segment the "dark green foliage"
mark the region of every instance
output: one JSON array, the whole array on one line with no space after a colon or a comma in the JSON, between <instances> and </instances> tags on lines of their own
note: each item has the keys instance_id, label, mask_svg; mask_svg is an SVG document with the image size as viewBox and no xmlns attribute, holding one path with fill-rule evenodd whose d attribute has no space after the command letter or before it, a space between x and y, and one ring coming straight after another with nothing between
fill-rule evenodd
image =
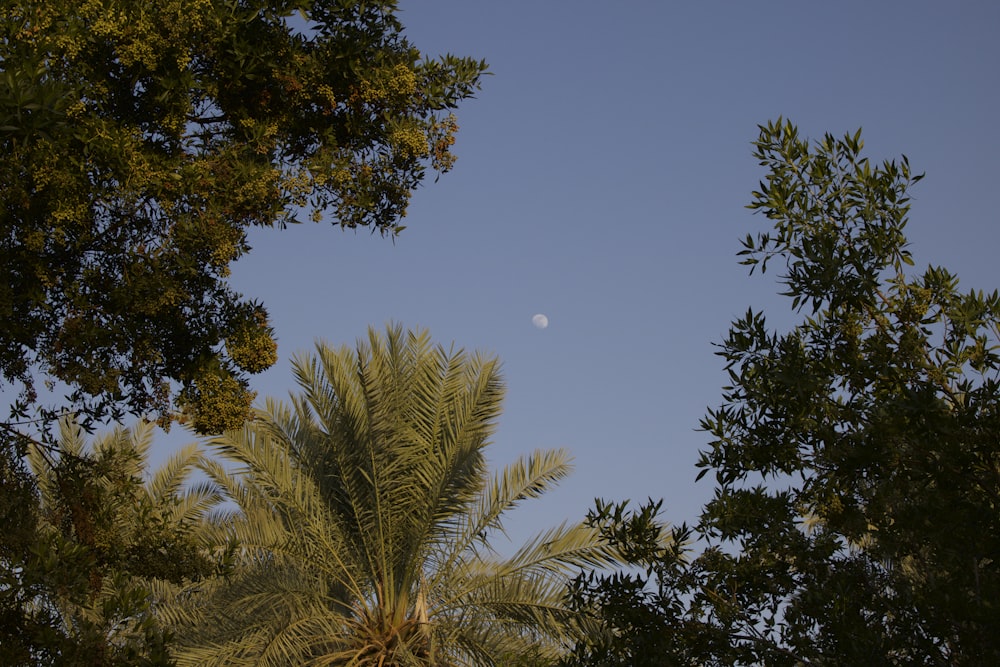
<instances>
[{"instance_id":1,"label":"dark green foliage","mask_svg":"<svg viewBox=\"0 0 1000 667\"><path fill-rule=\"evenodd\" d=\"M588 523L600 528L603 538L620 552L622 559L633 566L633 570L607 573L590 572L579 575L570 586L569 599L573 608L595 614L606 632L576 645L571 653L559 663L562 667L667 667L692 664L690 646L699 639L700 628L687 623L683 617L684 604L676 594L678 588L665 585L684 576L686 546L690 533L685 525L670 531L658 520L662 503L650 501L636 510L628 509L628 502L612 505L598 501L596 508L588 514Z\"/></svg>"},{"instance_id":2,"label":"dark green foliage","mask_svg":"<svg viewBox=\"0 0 1000 667\"><path fill-rule=\"evenodd\" d=\"M184 390L182 405L200 429L236 428L249 411L247 375L267 368L276 361L274 340L263 307L232 291L226 281L231 264L248 251L247 228L288 224L298 213L318 221L328 211L337 224L396 234L412 191L421 184L427 166L447 171L454 159L449 151L457 125L448 111L476 91L485 63L449 56L429 61L406 40L392 1L367 2L322 0L225 2L214 0L14 0L0 14L0 282L0 382L21 391L15 413L24 418L36 401L35 375L67 385L81 417L128 412L170 418L176 386Z\"/></svg>"},{"instance_id":3,"label":"dark green foliage","mask_svg":"<svg viewBox=\"0 0 1000 667\"><path fill-rule=\"evenodd\" d=\"M81 450L82 430L79 425L63 422L58 455L36 447L31 450L32 478L21 470L22 485L4 485L4 502L18 502L17 512L10 512L17 530L5 537L0 562L0 664L109 665L172 665L166 649L171 636L159 627L154 617L151 581L179 584L203 578L217 571L216 561L203 551L196 537L197 523L182 517L198 513L179 509L182 497L171 492L161 493L144 485L145 457L152 429L146 424L137 439L122 429L102 439L93 451ZM185 475L189 465L178 467L178 475ZM213 502L210 494L204 497L204 507Z\"/></svg>"},{"instance_id":4,"label":"dark green foliage","mask_svg":"<svg viewBox=\"0 0 1000 667\"><path fill-rule=\"evenodd\" d=\"M874 663L982 664L999 658L1000 596L1000 434L997 342L1000 296L958 290L958 280L941 267L907 274L912 263L903 232L909 207L908 186L920 178L911 175L906 158L874 166L863 156L859 133L836 141L830 135L813 145L799 138L793 125L780 122L763 128L754 154L770 172L750 206L774 221L774 230L745 240L744 263L763 268L770 258L783 262L786 293L805 317L801 324L785 335L768 331L763 316L752 312L736 324L721 348L732 382L720 409L709 412L702 426L715 438L699 465L716 471L720 494L706 509L703 524L709 535L738 543L742 561L762 563L755 572L771 571L780 583L768 593L780 627L779 640L810 660L833 654ZM745 483L761 473L768 484L748 496Z\"/></svg>"},{"instance_id":5,"label":"dark green foliage","mask_svg":"<svg viewBox=\"0 0 1000 667\"><path fill-rule=\"evenodd\" d=\"M748 208L764 213L774 228L744 240L743 263L755 270L780 266L780 280L802 322L784 334L769 328L763 314L752 310L735 322L720 351L731 379L719 408L709 411L701 426L713 437L699 464L699 477L712 472L718 487L696 530L711 546L684 567L659 573L660 596L649 609L655 621L666 627L699 626L675 653L698 664L747 665L1000 665L1000 429L1000 295L959 291L957 278L939 266L915 272L904 234L913 175L905 158L874 165L862 155L861 133L809 143L787 121L762 125L754 154L768 173ZM627 580L597 582L643 602L651 599Z\"/></svg>"}]
</instances>

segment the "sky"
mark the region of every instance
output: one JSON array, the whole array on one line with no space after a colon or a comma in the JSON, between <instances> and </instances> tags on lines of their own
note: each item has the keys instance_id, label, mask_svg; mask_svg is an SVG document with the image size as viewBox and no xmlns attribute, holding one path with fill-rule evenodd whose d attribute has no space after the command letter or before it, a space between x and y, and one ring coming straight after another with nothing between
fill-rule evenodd
<instances>
[{"instance_id":1,"label":"sky","mask_svg":"<svg viewBox=\"0 0 1000 667\"><path fill-rule=\"evenodd\" d=\"M311 349L316 339L351 345L372 325L381 329L390 321L428 329L437 342L494 353L501 358L509 394L488 457L497 467L540 448L564 447L574 455L575 472L556 489L508 518L506 526L514 539L563 521L581 519L597 497L613 500L663 499L665 520L693 523L714 489L711 475L696 483L696 460L710 438L697 427L708 408L719 406L726 377L713 346L748 307L761 308L777 323L794 321L770 274L762 278L738 264L739 239L765 229L767 220L744 209L764 172L750 156L758 125L783 115L811 138L863 129L867 155L878 161L904 154L927 177L914 188L908 235L917 268L940 264L959 274L964 288L1000 288L995 254L1000 242L994 202L1000 151L1000 2L737 2L404 0L399 11L409 39L428 56L449 53L486 59L491 71L477 97L460 106L456 168L417 192L396 242L326 223L252 232L253 251L233 268L233 287L267 305L279 342L280 361L253 382L260 395L284 398L293 387L289 357ZM188 438L177 429L164 439L163 453ZM550 321L546 329L533 327L532 316L542 312Z\"/></svg>"}]
</instances>

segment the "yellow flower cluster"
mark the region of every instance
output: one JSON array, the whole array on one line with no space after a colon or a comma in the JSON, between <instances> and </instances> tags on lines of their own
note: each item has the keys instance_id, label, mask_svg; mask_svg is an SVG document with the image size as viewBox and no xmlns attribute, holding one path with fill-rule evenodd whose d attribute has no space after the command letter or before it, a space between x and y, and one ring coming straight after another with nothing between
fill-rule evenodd
<instances>
[{"instance_id":1,"label":"yellow flower cluster","mask_svg":"<svg viewBox=\"0 0 1000 667\"><path fill-rule=\"evenodd\" d=\"M457 158L449 151L455 142L455 135L459 128L456 118L453 114L449 114L444 120L433 120L430 128L432 165L435 169L441 172L447 172L453 165Z\"/></svg>"},{"instance_id":2,"label":"yellow flower cluster","mask_svg":"<svg viewBox=\"0 0 1000 667\"><path fill-rule=\"evenodd\" d=\"M375 81L363 80L360 91L361 100L369 103L404 100L415 94L417 81L416 74L407 66L403 64L398 64L387 73Z\"/></svg>"},{"instance_id":3,"label":"yellow flower cluster","mask_svg":"<svg viewBox=\"0 0 1000 667\"><path fill-rule=\"evenodd\" d=\"M249 415L251 406L256 394L242 386L238 380L228 373L208 371L196 379L194 385L185 389L177 399L183 413L182 420L190 419L195 430L202 434L216 434L241 427Z\"/></svg>"},{"instance_id":4,"label":"yellow flower cluster","mask_svg":"<svg viewBox=\"0 0 1000 667\"><path fill-rule=\"evenodd\" d=\"M314 191L314 185L318 185L317 179L314 179L311 173L306 170L301 170L284 173L282 180L282 189L290 198L293 205L300 207L304 207L307 203L308 197Z\"/></svg>"},{"instance_id":5,"label":"yellow flower cluster","mask_svg":"<svg viewBox=\"0 0 1000 667\"><path fill-rule=\"evenodd\" d=\"M320 84L314 87L314 91L315 97L325 102L328 107L332 109L337 106L337 100L332 87L326 84Z\"/></svg>"},{"instance_id":6,"label":"yellow flower cluster","mask_svg":"<svg viewBox=\"0 0 1000 667\"><path fill-rule=\"evenodd\" d=\"M32 171L31 175L33 180L35 189L39 191L44 190L59 174L58 167L50 162L52 161L46 161L45 163L36 165Z\"/></svg>"},{"instance_id":7,"label":"yellow flower cluster","mask_svg":"<svg viewBox=\"0 0 1000 667\"><path fill-rule=\"evenodd\" d=\"M387 90L390 96L399 97L410 96L416 92L416 85L417 79L415 73L407 65L399 64L394 67L386 85Z\"/></svg>"},{"instance_id":8,"label":"yellow flower cluster","mask_svg":"<svg viewBox=\"0 0 1000 667\"><path fill-rule=\"evenodd\" d=\"M63 56L71 60L78 58L88 41L95 37L103 39L114 45L120 62L127 67L139 64L150 69L158 69L164 56L173 58L181 70L190 64L189 50L183 45L190 43L191 38L212 27L218 20L210 0L166 0L159 2L156 11L150 11L141 2L123 3L106 0L85 0L77 8L66 7L60 3L52 3L47 14L37 16L31 29L24 37L31 37L33 33L46 31L53 25L64 23L67 17L79 21L79 31L61 29L51 43L56 46ZM88 38L80 38L85 32Z\"/></svg>"},{"instance_id":9,"label":"yellow flower cluster","mask_svg":"<svg viewBox=\"0 0 1000 667\"><path fill-rule=\"evenodd\" d=\"M86 106L82 100L76 100L68 106L65 112L67 117L71 119L76 119L82 117L86 110Z\"/></svg>"},{"instance_id":10,"label":"yellow flower cluster","mask_svg":"<svg viewBox=\"0 0 1000 667\"><path fill-rule=\"evenodd\" d=\"M40 230L35 229L28 232L22 237L24 248L32 252L39 252L44 248L45 242L45 234Z\"/></svg>"},{"instance_id":11,"label":"yellow flower cluster","mask_svg":"<svg viewBox=\"0 0 1000 667\"><path fill-rule=\"evenodd\" d=\"M408 159L425 157L429 152L427 139L423 131L415 127L405 127L394 130L391 134L390 139L392 144L403 157Z\"/></svg>"},{"instance_id":12,"label":"yellow flower cluster","mask_svg":"<svg viewBox=\"0 0 1000 667\"><path fill-rule=\"evenodd\" d=\"M280 191L282 176L280 169L267 165L257 167L230 195L235 195L236 202L242 205L246 205L250 208L254 208L262 202L274 200Z\"/></svg>"},{"instance_id":13,"label":"yellow flower cluster","mask_svg":"<svg viewBox=\"0 0 1000 667\"><path fill-rule=\"evenodd\" d=\"M85 204L70 202L61 202L50 214L52 222L57 224L72 223L83 223L87 218L88 208Z\"/></svg>"},{"instance_id":14,"label":"yellow flower cluster","mask_svg":"<svg viewBox=\"0 0 1000 667\"><path fill-rule=\"evenodd\" d=\"M277 360L277 344L271 336L266 325L266 320L260 317L243 325L226 340L226 348L230 357L239 368L251 373L258 373L271 367Z\"/></svg>"}]
</instances>

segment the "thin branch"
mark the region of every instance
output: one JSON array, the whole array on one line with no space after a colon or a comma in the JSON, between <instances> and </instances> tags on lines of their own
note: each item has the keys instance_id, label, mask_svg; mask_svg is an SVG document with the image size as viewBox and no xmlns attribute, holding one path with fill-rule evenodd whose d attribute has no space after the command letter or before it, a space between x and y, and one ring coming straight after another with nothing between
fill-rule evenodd
<instances>
[{"instance_id":1,"label":"thin branch","mask_svg":"<svg viewBox=\"0 0 1000 667\"><path fill-rule=\"evenodd\" d=\"M224 114L220 114L215 116L198 116L188 115L184 118L189 122L201 125L207 125L226 121L229 118Z\"/></svg>"}]
</instances>

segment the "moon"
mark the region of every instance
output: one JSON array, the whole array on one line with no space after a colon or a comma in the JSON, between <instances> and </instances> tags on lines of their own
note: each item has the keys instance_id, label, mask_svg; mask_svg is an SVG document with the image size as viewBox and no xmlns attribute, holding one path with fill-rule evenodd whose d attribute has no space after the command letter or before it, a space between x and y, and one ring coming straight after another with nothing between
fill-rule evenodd
<instances>
[{"instance_id":1,"label":"moon","mask_svg":"<svg viewBox=\"0 0 1000 667\"><path fill-rule=\"evenodd\" d=\"M539 329L544 329L548 327L549 321L546 315L540 313L532 316L531 321L534 326Z\"/></svg>"}]
</instances>

